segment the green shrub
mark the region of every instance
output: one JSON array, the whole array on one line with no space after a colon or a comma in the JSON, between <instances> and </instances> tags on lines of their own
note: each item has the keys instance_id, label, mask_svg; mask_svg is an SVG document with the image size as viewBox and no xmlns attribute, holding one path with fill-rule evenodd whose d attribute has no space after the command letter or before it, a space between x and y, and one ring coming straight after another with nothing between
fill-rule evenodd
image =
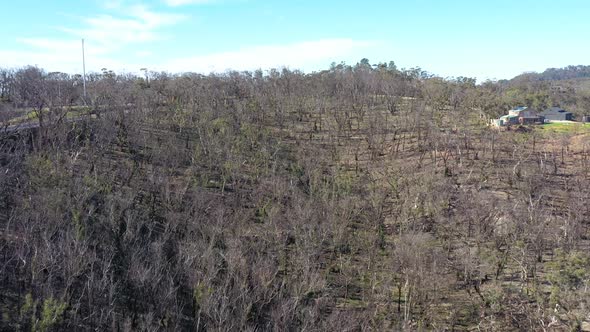
<instances>
[{"instance_id":1,"label":"green shrub","mask_svg":"<svg viewBox=\"0 0 590 332\"><path fill-rule=\"evenodd\" d=\"M33 329L37 331L47 331L60 324L63 320L63 315L68 305L64 302L61 302L50 297L44 301L41 315L41 319L35 325Z\"/></svg>"}]
</instances>

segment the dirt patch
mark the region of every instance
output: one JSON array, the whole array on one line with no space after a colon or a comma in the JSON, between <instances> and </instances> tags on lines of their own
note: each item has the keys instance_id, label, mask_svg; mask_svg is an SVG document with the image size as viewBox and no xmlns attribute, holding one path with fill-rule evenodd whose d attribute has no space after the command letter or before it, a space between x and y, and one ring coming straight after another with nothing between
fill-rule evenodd
<instances>
[{"instance_id":1,"label":"dirt patch","mask_svg":"<svg viewBox=\"0 0 590 332\"><path fill-rule=\"evenodd\" d=\"M590 150L590 134L582 134L571 137L569 141L570 148L574 151L586 151Z\"/></svg>"}]
</instances>

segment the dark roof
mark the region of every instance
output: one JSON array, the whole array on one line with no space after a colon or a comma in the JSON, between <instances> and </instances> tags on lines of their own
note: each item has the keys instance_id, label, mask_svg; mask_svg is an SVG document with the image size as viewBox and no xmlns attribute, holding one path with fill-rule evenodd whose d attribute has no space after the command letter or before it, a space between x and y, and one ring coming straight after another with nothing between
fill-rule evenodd
<instances>
[{"instance_id":1,"label":"dark roof","mask_svg":"<svg viewBox=\"0 0 590 332\"><path fill-rule=\"evenodd\" d=\"M546 114L544 115L551 114L572 114L571 112L567 112L567 111L559 107L551 107L540 114Z\"/></svg>"}]
</instances>

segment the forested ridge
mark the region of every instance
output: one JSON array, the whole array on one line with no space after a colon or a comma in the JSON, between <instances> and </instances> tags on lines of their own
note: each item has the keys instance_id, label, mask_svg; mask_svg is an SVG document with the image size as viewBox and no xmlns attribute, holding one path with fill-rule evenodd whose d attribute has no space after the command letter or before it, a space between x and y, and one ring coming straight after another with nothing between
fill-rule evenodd
<instances>
[{"instance_id":1,"label":"forested ridge","mask_svg":"<svg viewBox=\"0 0 590 332\"><path fill-rule=\"evenodd\" d=\"M529 73L540 80L566 80L571 79L590 78L590 66L579 65L575 66L571 65L563 68L549 68L541 73Z\"/></svg>"},{"instance_id":2,"label":"forested ridge","mask_svg":"<svg viewBox=\"0 0 590 332\"><path fill-rule=\"evenodd\" d=\"M504 114L511 106L564 107L580 116L590 113L590 96L585 90L557 90L544 80L517 79L507 82L478 82L470 78L440 78L419 68L398 69L393 62L372 65L365 58L355 65L333 64L329 69L308 74L288 69L203 75L148 72L144 77L105 70L88 76L86 98L80 76L47 72L39 68L0 69L0 329L8 331L108 330L267 331L466 330L501 331L572 331L589 329L590 235L590 135L583 125L568 131L552 131L533 126L500 132L487 127L489 119Z\"/></svg>"}]
</instances>

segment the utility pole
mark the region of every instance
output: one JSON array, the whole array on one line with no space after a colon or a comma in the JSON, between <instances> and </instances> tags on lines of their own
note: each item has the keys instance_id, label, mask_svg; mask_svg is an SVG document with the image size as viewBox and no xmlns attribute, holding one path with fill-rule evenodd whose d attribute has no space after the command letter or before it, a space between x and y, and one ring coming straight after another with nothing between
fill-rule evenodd
<instances>
[{"instance_id":1,"label":"utility pole","mask_svg":"<svg viewBox=\"0 0 590 332\"><path fill-rule=\"evenodd\" d=\"M82 51L83 69L83 92L84 102L86 105L86 95L87 97L86 90L86 82L85 63L85 58L84 43L84 39L82 39Z\"/></svg>"},{"instance_id":2,"label":"utility pole","mask_svg":"<svg viewBox=\"0 0 590 332\"><path fill-rule=\"evenodd\" d=\"M147 68L141 68L140 71L143 71L145 76L146 86L149 85L148 70Z\"/></svg>"}]
</instances>

